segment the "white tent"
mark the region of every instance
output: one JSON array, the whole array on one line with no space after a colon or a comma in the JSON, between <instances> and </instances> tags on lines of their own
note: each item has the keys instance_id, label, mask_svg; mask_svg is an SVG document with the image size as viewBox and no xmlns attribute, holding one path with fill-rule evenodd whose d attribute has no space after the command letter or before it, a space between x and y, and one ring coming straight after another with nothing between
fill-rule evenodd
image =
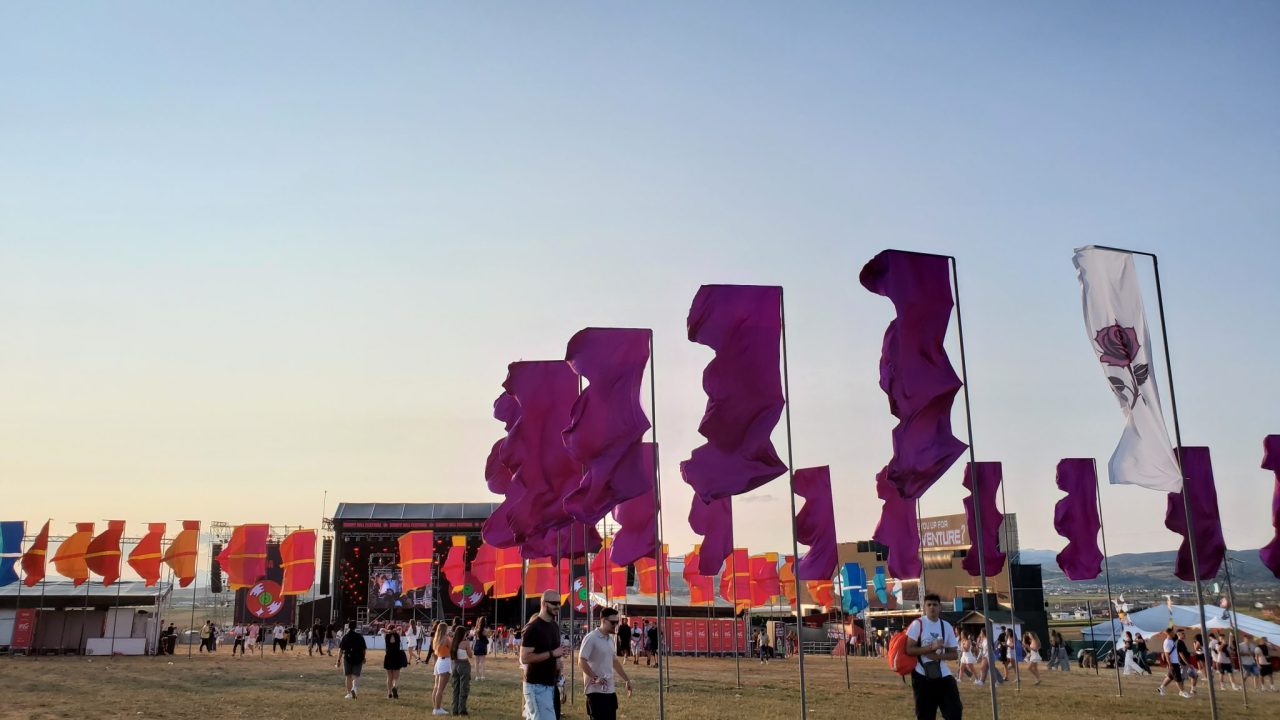
<instances>
[{"instance_id":1,"label":"white tent","mask_svg":"<svg viewBox=\"0 0 1280 720\"><path fill-rule=\"evenodd\" d=\"M1180 605L1169 606L1159 605L1140 611L1127 614L1124 621L1113 619L1082 630L1082 638L1086 641L1111 642L1113 627L1116 639L1122 639L1125 632L1140 633L1147 638L1163 633L1171 624L1177 627L1194 630L1200 627L1200 616L1196 606ZM1271 645L1280 644L1280 624L1268 622L1247 615L1237 614L1234 619L1241 633L1256 637L1266 637ZM1227 611L1217 606L1205 605L1204 610L1208 628L1212 630L1231 629L1231 620Z\"/></svg>"}]
</instances>

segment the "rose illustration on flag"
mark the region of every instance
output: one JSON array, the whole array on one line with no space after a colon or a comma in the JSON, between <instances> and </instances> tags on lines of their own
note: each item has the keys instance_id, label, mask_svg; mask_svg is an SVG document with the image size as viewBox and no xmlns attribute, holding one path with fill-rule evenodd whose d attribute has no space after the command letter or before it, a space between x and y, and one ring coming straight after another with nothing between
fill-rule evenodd
<instances>
[{"instance_id":1,"label":"rose illustration on flag","mask_svg":"<svg viewBox=\"0 0 1280 720\"><path fill-rule=\"evenodd\" d=\"M1126 384L1122 378L1108 376L1113 390L1119 399L1133 409L1142 396L1139 389L1149 378L1149 368L1147 364L1135 363L1141 348L1135 327L1122 327L1118 322L1098 330L1094 340L1100 354L1099 361L1105 365L1127 370L1133 385Z\"/></svg>"},{"instance_id":2,"label":"rose illustration on flag","mask_svg":"<svg viewBox=\"0 0 1280 720\"><path fill-rule=\"evenodd\" d=\"M572 587L574 607L575 611L581 613L586 613L589 609L589 594L584 577L579 577L574 580Z\"/></svg>"},{"instance_id":3,"label":"rose illustration on flag","mask_svg":"<svg viewBox=\"0 0 1280 720\"><path fill-rule=\"evenodd\" d=\"M279 584L269 580L263 580L255 584L246 597L246 604L250 613L256 617L262 619L271 618L278 614L283 607L283 603L280 599L281 591Z\"/></svg>"},{"instance_id":4,"label":"rose illustration on flag","mask_svg":"<svg viewBox=\"0 0 1280 720\"><path fill-rule=\"evenodd\" d=\"M450 598L453 603L460 608L468 609L476 606L484 596L481 590L483 586L477 578L471 573L466 573L461 584L452 586L450 592Z\"/></svg>"}]
</instances>

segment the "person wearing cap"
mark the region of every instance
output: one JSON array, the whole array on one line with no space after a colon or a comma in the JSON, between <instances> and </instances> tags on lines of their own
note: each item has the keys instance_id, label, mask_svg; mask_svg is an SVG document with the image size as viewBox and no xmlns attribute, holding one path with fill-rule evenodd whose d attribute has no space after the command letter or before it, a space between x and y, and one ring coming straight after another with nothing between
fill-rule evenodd
<instances>
[{"instance_id":1,"label":"person wearing cap","mask_svg":"<svg viewBox=\"0 0 1280 720\"><path fill-rule=\"evenodd\" d=\"M524 628L520 652L520 663L525 666L523 686L525 720L556 720L554 699L557 689L558 659L567 654L569 649L561 645L561 635L558 623L558 614L560 606L560 594L555 590L546 590L542 596L540 612Z\"/></svg>"}]
</instances>

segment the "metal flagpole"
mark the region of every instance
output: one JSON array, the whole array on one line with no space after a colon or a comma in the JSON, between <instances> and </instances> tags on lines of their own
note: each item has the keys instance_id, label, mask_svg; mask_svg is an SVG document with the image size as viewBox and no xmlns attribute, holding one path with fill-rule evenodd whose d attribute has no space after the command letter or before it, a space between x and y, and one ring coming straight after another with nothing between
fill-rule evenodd
<instances>
[{"instance_id":1,"label":"metal flagpole","mask_svg":"<svg viewBox=\"0 0 1280 720\"><path fill-rule=\"evenodd\" d=\"M1176 453L1180 477L1184 486L1182 494L1184 513L1187 526L1186 536L1189 546L1192 568L1195 579L1195 585L1203 638L1207 641L1209 636L1204 608L1203 588L1200 576L1194 525L1194 521L1185 489L1185 473L1182 469L1182 444L1179 415L1177 410L1175 384L1173 378L1160 274L1157 256L1152 253L1127 250L1112 247L1094 246L1101 249L1148 256L1152 260L1155 279L1158 310L1161 326L1161 331L1175 435L1177 446ZM1211 719L1217 720L1218 714L1216 694L1212 674L1211 662L1205 662L1208 669L1206 676L1209 683L1211 706Z\"/></svg>"},{"instance_id":2,"label":"metal flagpole","mask_svg":"<svg viewBox=\"0 0 1280 720\"><path fill-rule=\"evenodd\" d=\"M22 599L22 590L24 583L22 578L19 578L17 591L17 614L15 614L14 631L16 635L17 621L17 617L20 613L22 607L21 603ZM14 568L15 576L21 567L21 556L15 562ZM8 656L13 657L16 653L16 649L11 641ZM25 539L25 529L26 531L25 521L23 521L23 527L22 536L20 536L20 546L21 540Z\"/></svg>"},{"instance_id":3,"label":"metal flagpole","mask_svg":"<svg viewBox=\"0 0 1280 720\"><path fill-rule=\"evenodd\" d=\"M85 606L82 613L82 624L79 643L77 647L77 653L81 652L80 645L87 645L86 637L87 627L87 617L90 607L90 591L92 583L92 579L90 578L85 581L86 594L85 595Z\"/></svg>"},{"instance_id":4,"label":"metal flagpole","mask_svg":"<svg viewBox=\"0 0 1280 720\"><path fill-rule=\"evenodd\" d=\"M732 642L735 661L736 689L741 689L740 659L738 633L738 612L736 566L736 551L731 527L731 553L729 559L731 596L732 600ZM798 579L797 582L797 606L798 604Z\"/></svg>"},{"instance_id":5,"label":"metal flagpole","mask_svg":"<svg viewBox=\"0 0 1280 720\"><path fill-rule=\"evenodd\" d=\"M110 625L111 633L110 653L109 657L114 658L114 644L116 633L116 625L118 622L118 612L121 589L121 582L118 577L114 584L117 584L117 592Z\"/></svg>"},{"instance_id":6,"label":"metal flagpole","mask_svg":"<svg viewBox=\"0 0 1280 720\"><path fill-rule=\"evenodd\" d=\"M1233 643L1239 651L1240 636L1237 619L1237 610L1230 567L1232 559L1227 551L1225 558L1226 577L1230 610L1229 617L1234 633ZM1242 658L1241 663L1242 673L1241 684L1244 707L1248 709L1247 679L1243 671L1244 665Z\"/></svg>"},{"instance_id":7,"label":"metal flagpole","mask_svg":"<svg viewBox=\"0 0 1280 720\"><path fill-rule=\"evenodd\" d=\"M190 623L187 640L188 648L188 654L189 660L192 656L192 650L190 633L194 631L194 626L199 582L198 573L198 566L200 554L200 545L199 530L197 530L195 559L193 565L193 578L192 582L193 594Z\"/></svg>"},{"instance_id":8,"label":"metal flagpole","mask_svg":"<svg viewBox=\"0 0 1280 720\"><path fill-rule=\"evenodd\" d=\"M573 544L572 520L569 525L570 531L568 535L568 558L560 558L560 563L567 560L569 571L566 590L568 594L569 610L569 635L570 655L569 668L576 669L577 665L575 658L576 653L574 644L576 627L575 612L576 599L573 589ZM570 671L566 673L569 677L569 699L571 705L575 704L576 685L574 676L578 673ZM559 533L557 533L557 553L560 553ZM557 576L559 573L559 567L557 567Z\"/></svg>"},{"instance_id":9,"label":"metal flagpole","mask_svg":"<svg viewBox=\"0 0 1280 720\"><path fill-rule=\"evenodd\" d=\"M785 305L783 288L779 288L783 379L784 384L786 432L788 447L788 463L790 516L797 585L797 601L795 611L799 676L802 717L807 717L807 697L805 679L805 668L803 642L803 623L798 591L799 575L799 561L794 480L795 470L794 466L791 417L790 412L792 399L789 390L789 373L786 334Z\"/></svg>"},{"instance_id":10,"label":"metal flagpole","mask_svg":"<svg viewBox=\"0 0 1280 720\"><path fill-rule=\"evenodd\" d=\"M659 678L659 718L665 718L665 683L663 677L662 649L663 634L662 620L663 558L663 542L661 521L661 496L659 462L659 449L657 435L656 400L656 369L654 334L650 328L649 336L651 443L653 448L655 521L656 591L655 620L658 624L657 631L658 640L657 655Z\"/></svg>"},{"instance_id":11,"label":"metal flagpole","mask_svg":"<svg viewBox=\"0 0 1280 720\"><path fill-rule=\"evenodd\" d=\"M1105 579L1109 606L1109 624L1113 641L1112 650L1113 665L1115 666L1118 695L1123 697L1123 687L1121 679L1121 663L1117 661L1118 645L1114 616L1116 611L1112 597L1112 591L1109 574L1109 559L1106 541L1105 526L1103 522L1102 506L1100 492L1100 487L1097 474L1096 459L1093 459L1095 482L1095 494L1098 507L1100 524L1100 533L1102 541ZM1097 658L1095 653L1095 669L1100 673L1097 667Z\"/></svg>"},{"instance_id":12,"label":"metal flagpole","mask_svg":"<svg viewBox=\"0 0 1280 720\"><path fill-rule=\"evenodd\" d=\"M1094 627L1091 600L1086 600L1086 610L1088 618L1089 628ZM1100 676L1100 671L1098 667L1097 654L1095 648L1094 659L1095 676ZM1091 641L1093 640L1091 632Z\"/></svg>"},{"instance_id":13,"label":"metal flagpole","mask_svg":"<svg viewBox=\"0 0 1280 720\"><path fill-rule=\"evenodd\" d=\"M965 413L968 441L968 450L971 472L974 515L980 575L980 590L985 633L988 644L993 640L993 630L990 615L987 588L987 575L985 565L982 519L979 487L979 474L976 468L976 457L973 440L971 405L963 329L957 262L955 256L947 256L950 262L955 301L961 363L962 387L965 399ZM988 682L991 699L993 720L998 720L999 714L996 682ZM994 656L988 649L988 656L994 662ZM1010 578L1012 582L1012 572L1010 567Z\"/></svg>"},{"instance_id":14,"label":"metal flagpole","mask_svg":"<svg viewBox=\"0 0 1280 720\"><path fill-rule=\"evenodd\" d=\"M1017 628L1015 575L1013 569L1013 561L1015 557L1009 534L1009 522L1002 522L1005 550L1007 557L1006 565L1009 575L1011 628ZM1017 657L1017 651L1021 646L1022 637L1015 637L1015 646L1013 655L1016 689L1020 691L1021 686L1020 667ZM1005 495L1005 483L1001 482L1000 489L1002 510L1007 518L1008 515L1008 507ZM973 474L976 488L977 471L975 467ZM977 504L977 495L975 490L975 504ZM1023 633L1028 632L1024 625Z\"/></svg>"}]
</instances>

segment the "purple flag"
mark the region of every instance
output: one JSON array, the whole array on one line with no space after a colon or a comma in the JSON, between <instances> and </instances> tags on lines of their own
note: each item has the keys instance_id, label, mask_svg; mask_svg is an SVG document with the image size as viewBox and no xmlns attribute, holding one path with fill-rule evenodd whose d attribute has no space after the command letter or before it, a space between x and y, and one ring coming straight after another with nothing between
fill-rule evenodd
<instances>
[{"instance_id":1,"label":"purple flag","mask_svg":"<svg viewBox=\"0 0 1280 720\"><path fill-rule=\"evenodd\" d=\"M898 578L917 578L921 573L920 542L916 504L914 499L904 499L887 477L888 467L880 471L876 477L877 494L884 503L881 516L872 539L888 547L888 564L890 574Z\"/></svg>"},{"instance_id":2,"label":"purple flag","mask_svg":"<svg viewBox=\"0 0 1280 720\"><path fill-rule=\"evenodd\" d=\"M511 485L511 470L501 461L501 448L506 441L505 437L495 442L486 461L485 476L488 487L492 493L504 496L504 500L486 520L482 528L482 538L490 545L500 548L514 547L518 543L510 528L509 515L512 508L520 503L519 491ZM519 416L519 403L510 394L503 392L494 402L494 417L504 423L505 430L509 433Z\"/></svg>"},{"instance_id":3,"label":"purple flag","mask_svg":"<svg viewBox=\"0 0 1280 720\"><path fill-rule=\"evenodd\" d=\"M696 294L687 321L689 340L712 348L716 354L703 371L703 387L709 399L698 432L708 440L680 465L682 477L705 502L751 491L780 476L786 469L769 438L782 413L784 400L780 372L781 288L776 286L703 285Z\"/></svg>"},{"instance_id":4,"label":"purple flag","mask_svg":"<svg viewBox=\"0 0 1280 720\"><path fill-rule=\"evenodd\" d=\"M947 356L944 343L953 305L948 260L942 257L886 249L867 263L861 271L860 282L864 287L893 301L897 316L889 325L884 336L880 369L880 387L889 396L890 412L900 420L892 434L894 453L888 465L887 481L906 499L919 499L952 465L968 446L953 436L950 421L953 399L962 385Z\"/></svg>"},{"instance_id":5,"label":"purple flag","mask_svg":"<svg viewBox=\"0 0 1280 720\"><path fill-rule=\"evenodd\" d=\"M975 577L980 575L979 556L980 551L987 576L997 576L1004 564L1006 557L999 547L999 532L1004 518L997 505L996 500L1002 478L1002 465L998 462L979 462L966 465L962 486L971 492L963 501L971 545L961 564L968 574ZM981 510L982 548L977 546L977 534L973 529L978 527L974 510L975 496ZM976 467L977 490L975 493L974 472Z\"/></svg>"},{"instance_id":6,"label":"purple flag","mask_svg":"<svg viewBox=\"0 0 1280 720\"><path fill-rule=\"evenodd\" d=\"M805 504L796 517L797 541L809 547L809 551L800 558L797 571L797 580L832 580L838 561L836 531L829 466L797 469L794 474L794 492L805 499Z\"/></svg>"},{"instance_id":7,"label":"purple flag","mask_svg":"<svg viewBox=\"0 0 1280 720\"><path fill-rule=\"evenodd\" d=\"M573 520L563 509L563 498L580 479L580 466L565 450L560 432L569 424L570 410L578 394L577 376L566 362L558 361L526 361L511 363L503 388L519 403L520 411L500 452L500 460L512 472L511 487L507 501L511 508L507 516L509 526L518 543L538 543L545 548L545 532L567 526Z\"/></svg>"},{"instance_id":8,"label":"purple flag","mask_svg":"<svg viewBox=\"0 0 1280 720\"><path fill-rule=\"evenodd\" d=\"M1275 472L1276 480L1272 501L1272 517L1275 530L1275 536L1271 542L1259 551L1260 558L1264 565L1280 579L1280 435L1268 435L1264 440L1264 457L1261 468Z\"/></svg>"},{"instance_id":9,"label":"purple flag","mask_svg":"<svg viewBox=\"0 0 1280 720\"><path fill-rule=\"evenodd\" d=\"M647 486L641 494L617 505L611 513L620 526L613 539L611 561L619 565L629 565L643 557L654 557L656 553L656 540L657 506L654 493L654 443L640 443L639 454L642 461L642 470L648 479Z\"/></svg>"},{"instance_id":10,"label":"purple flag","mask_svg":"<svg viewBox=\"0 0 1280 720\"><path fill-rule=\"evenodd\" d=\"M650 329L588 328L576 333L567 345L566 360L575 371L590 383L572 406L570 424L562 431L563 441L569 454L586 469L581 483L566 496L563 507L576 521L595 524L620 502L636 497L652 486L652 473L646 474L642 454L642 437L651 426L640 402L640 390L649 356Z\"/></svg>"},{"instance_id":11,"label":"purple flag","mask_svg":"<svg viewBox=\"0 0 1280 720\"><path fill-rule=\"evenodd\" d=\"M725 561L733 551L732 499L728 497L706 503L695 494L693 498L689 519L691 529L703 537L699 552L699 575L711 577L719 573Z\"/></svg>"},{"instance_id":12,"label":"purple flag","mask_svg":"<svg viewBox=\"0 0 1280 720\"><path fill-rule=\"evenodd\" d=\"M529 560L547 557L554 559L583 557L585 553L599 552L602 546L602 539L595 526L573 523L545 531L538 535L529 539L521 545L521 557ZM584 549L584 530L586 534Z\"/></svg>"},{"instance_id":13,"label":"purple flag","mask_svg":"<svg viewBox=\"0 0 1280 720\"><path fill-rule=\"evenodd\" d=\"M1068 544L1057 556L1057 563L1068 579L1075 581L1095 579L1101 573L1104 557L1098 545L1098 538L1101 525L1097 496L1097 483L1096 466L1093 458L1070 458L1060 460L1057 466L1056 485L1067 494L1055 504L1054 527L1058 534L1067 539Z\"/></svg>"},{"instance_id":14,"label":"purple flag","mask_svg":"<svg viewBox=\"0 0 1280 720\"><path fill-rule=\"evenodd\" d=\"M1166 528L1183 536L1175 562L1175 577L1190 582L1196 579L1192 569L1190 547L1187 537L1187 527L1183 496L1186 492L1194 524L1198 566L1201 581L1211 579L1217 575L1226 550L1222 533L1209 447L1183 447L1177 455L1182 459L1183 492L1168 493L1165 523Z\"/></svg>"}]
</instances>

